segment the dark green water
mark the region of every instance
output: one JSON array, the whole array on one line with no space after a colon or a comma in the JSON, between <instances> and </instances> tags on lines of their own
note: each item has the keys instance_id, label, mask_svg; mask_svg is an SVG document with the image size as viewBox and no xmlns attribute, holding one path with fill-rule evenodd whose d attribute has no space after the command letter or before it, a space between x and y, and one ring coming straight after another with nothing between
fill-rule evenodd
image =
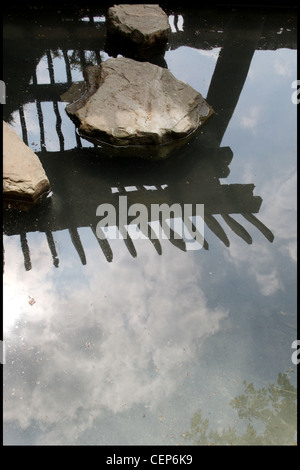
<instances>
[{"instance_id":1,"label":"dark green water","mask_svg":"<svg viewBox=\"0 0 300 470\"><path fill-rule=\"evenodd\" d=\"M296 12L287 10L180 9L168 12L172 32L166 52L153 60L202 93L215 112L200 135L164 162L124 161L103 157L103 152L77 136L60 97L76 81L82 81L82 67L106 60L111 52L106 42L105 7L71 11L29 9L21 14L12 10L4 16L4 78L8 98L3 108L4 118L40 157L52 187L52 197L26 214L4 211L4 340L5 344L4 389L4 444L9 445L254 445L292 445L296 443L296 365L292 358L292 342L297 340L296 317L296 106L292 100L296 70ZM95 235L97 206L108 201L116 206L119 194L128 196L129 203L204 203L206 245L201 249L188 249L184 241L162 240L159 245L148 239L116 240L100 243Z\"/></svg>"}]
</instances>

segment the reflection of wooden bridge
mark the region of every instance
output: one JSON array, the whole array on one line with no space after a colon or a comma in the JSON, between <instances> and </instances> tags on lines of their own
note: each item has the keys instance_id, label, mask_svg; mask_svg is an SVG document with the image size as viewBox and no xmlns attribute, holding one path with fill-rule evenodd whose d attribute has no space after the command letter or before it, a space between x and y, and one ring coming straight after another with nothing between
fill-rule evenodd
<instances>
[{"instance_id":1,"label":"reflection of wooden bridge","mask_svg":"<svg viewBox=\"0 0 300 470\"><path fill-rule=\"evenodd\" d=\"M252 237L245 227L234 218L234 214L241 214L247 222L253 225L272 243L274 234L253 214L258 213L262 202L262 198L253 195L254 184L221 184L219 178L228 175L228 165L232 158L232 151L227 147L217 149L205 148L196 140L189 145L189 156L181 152L172 161L156 162L137 161L118 162L119 168L117 179L114 173L115 160L101 160L90 150L79 149L66 152L53 152L50 160L46 153L39 155L52 184L53 196L49 200L27 212L19 213L17 218L4 217L4 233L8 235L19 235L26 269L31 269L30 251L26 234L37 231L45 233L54 264L58 267L59 259L54 240L54 232L62 230L68 230L72 242L80 258L82 264L86 264L86 256L78 231L78 227L89 227L95 236L107 261L112 261L113 253L108 239L100 240L96 234L96 227L99 220L96 216L96 208L103 203L111 203L117 210L120 195L127 195L128 206L136 203L143 204L150 214L152 204L166 204L171 207L174 203L179 203L183 209L183 204L204 204L204 221L207 228L228 247L230 242L225 230L215 216L220 213L225 225L247 243L252 243ZM125 226L121 226L117 221L118 229L123 236L125 245L132 256L137 256L136 248ZM162 253L161 243L153 234L150 223L146 235L158 253ZM183 238L170 237L170 242L181 250L186 251L186 244ZM163 231L168 221L160 220ZM202 247L207 250L209 247L206 238ZM176 169L180 166L180 179ZM128 224L135 217L128 217ZM203 158L198 158L199 151Z\"/></svg>"},{"instance_id":2,"label":"reflection of wooden bridge","mask_svg":"<svg viewBox=\"0 0 300 470\"><path fill-rule=\"evenodd\" d=\"M63 126L64 117L59 108L60 97L70 86L73 81L74 66L82 70L88 65L101 62L101 52L107 48L105 19L106 9L105 4L99 8L75 8L74 12L64 11L63 6L59 15L44 6L42 11L26 10L27 20L17 9L4 17L3 34L4 41L3 56L3 78L6 85L7 98L3 118L8 121L12 113L17 111L22 127L23 140L28 146L28 132L24 105L29 102L35 104L40 132L40 150L47 150L45 134L47 116L43 110L43 103L51 101L56 121L56 131L60 150L66 150ZM297 22L296 15L287 10L265 12L256 14L252 12L243 14L211 8L205 10L201 9L201 15L190 8L179 7L178 11L168 12L174 26L168 46L172 51L181 46L191 46L202 50L216 48L221 48L215 72L212 78L207 100L213 107L222 121L227 126L245 81L251 60L255 50L273 50L283 47L297 49ZM49 72L48 83L38 83L37 68L42 58ZM63 70L65 78L63 81L56 78L58 69ZM81 146L81 139L74 133L74 146ZM183 26L178 29L178 18L182 18ZM16 70L22 70L22 77L16 74ZM57 56L61 57L58 68L56 60ZM227 93L222 93L225 88Z\"/></svg>"},{"instance_id":3,"label":"reflection of wooden bridge","mask_svg":"<svg viewBox=\"0 0 300 470\"><path fill-rule=\"evenodd\" d=\"M254 184L221 184L219 179L227 176L229 172L228 166L233 156L229 147L220 147L222 139L241 93L254 52L258 49L275 49L281 47L297 48L296 16L290 13L266 12L262 14L216 11L210 10L198 17L195 11L182 9L172 13L173 29L169 44L170 50L186 44L201 49L221 48L219 56L206 98L216 112L207 126L201 139L193 141L169 161L151 163L143 162L118 162L97 158L91 149L83 149L80 137L74 132L72 150L66 151L66 138L71 139L64 131L64 119L59 104L61 95L71 85L74 65L82 69L88 64L91 56L94 63L101 63L101 53L106 47L105 10L76 11L71 19L70 13L62 11L59 17L46 10L44 19L39 13L39 27L35 21L35 10L25 12L29 17L27 22L18 11L4 20L4 80L7 85L7 103L4 108L4 120L9 121L11 114L18 112L24 143L31 145L24 107L28 101L35 106L40 137L40 158L52 185L53 197L40 206L18 216L14 222L4 213L4 233L8 235L19 235L27 271L31 267L30 252L26 234L33 231L45 232L55 267L59 264L53 235L55 231L67 229L82 263L86 265L86 257L78 231L78 227L90 227L96 237L96 208L103 202L117 205L118 195L127 194L128 204L143 203L148 208L154 203L205 204L205 225L228 247L230 243L223 224L232 230L247 243L252 243L252 237L245 227L234 218L234 214L241 214L245 220L261 232L271 242L274 235L256 217L262 202L261 197L253 195ZM46 132L49 126L48 117L42 109L45 102L52 104L59 152L47 152ZM49 83L40 83L36 72L39 62L43 57L49 72ZM97 240L108 262L114 258L108 240ZM65 82L56 80L56 57L59 53L59 68L65 70ZM132 239L128 236L124 241L132 256L136 256L136 250ZM163 252L159 240L152 239L149 227L148 236L158 253ZM169 240L182 250L186 249L184 240L174 238ZM222 216L222 224L216 218L217 213ZM179 16L184 27L178 27ZM22 77L14 72L22 69ZM205 240L203 249L208 249L208 244ZM127 187L134 187L136 191L129 191ZM146 188L155 186L155 190Z\"/></svg>"},{"instance_id":4,"label":"reflection of wooden bridge","mask_svg":"<svg viewBox=\"0 0 300 470\"><path fill-rule=\"evenodd\" d=\"M222 213L222 218L230 228L234 232L248 244L252 244L252 238L249 232L238 222L234 218L231 214ZM227 236L222 226L214 216L215 215L206 213L204 219L206 226L227 246L231 245ZM86 265L86 256L78 231L78 227L68 225L68 229L71 241L75 248L83 265ZM24 257L24 263L26 271L32 268L29 248L26 234L30 232L26 226L26 229L22 228L18 232L20 236L20 244ZM272 243L274 237L271 231L258 219L251 213L243 212L242 216L255 227ZM56 230L48 229L37 231L44 232L46 237L55 268L59 266L59 257L57 252L53 234ZM89 225L98 242L99 246L108 262L113 261L113 253L108 239L99 239L96 234L96 229L95 225ZM119 231L129 252L134 257L138 256L132 239L127 231L127 227L118 225ZM162 255L162 249L160 241L154 234L150 225L148 225L148 232L143 233L152 243L158 254ZM178 238L172 233L172 229L168 228L171 232L170 242L182 251L186 251L186 244L183 238ZM208 244L204 237L203 249L208 250ZM161 225L164 231L167 220L161 220ZM13 235L14 232L5 228L6 235Z\"/></svg>"}]
</instances>

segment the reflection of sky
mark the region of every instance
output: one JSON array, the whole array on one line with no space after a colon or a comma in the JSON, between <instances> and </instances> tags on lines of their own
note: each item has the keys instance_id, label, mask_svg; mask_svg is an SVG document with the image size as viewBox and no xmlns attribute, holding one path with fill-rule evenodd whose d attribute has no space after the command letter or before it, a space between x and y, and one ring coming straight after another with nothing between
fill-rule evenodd
<instances>
[{"instance_id":1,"label":"reflection of sky","mask_svg":"<svg viewBox=\"0 0 300 470\"><path fill-rule=\"evenodd\" d=\"M296 109L291 100L291 84L296 75L296 51L282 49L275 51L256 51L243 91L223 139L222 146L230 146L234 154L229 175L222 183L255 183L255 195L261 195L263 200L259 217L276 236L271 245L259 231L239 215L233 215L252 235L253 245L247 245L226 226L220 215L216 216L231 240L228 249L208 230L205 234L210 249L182 253L165 239L162 256L158 256L148 240L135 240L138 255L136 259L131 258L122 240L112 241L113 263L107 263L89 227L78 229L87 257L87 266L82 266L67 231L53 232L60 268L53 267L45 235L37 232L27 234L33 270L25 272L19 236L4 237L5 257L4 288L4 326L7 363L4 368L4 405L5 439L6 443L55 444L177 444L183 442L182 435L189 427L191 416L200 409L217 430L229 425L242 426L227 403L243 389L243 380L254 383L258 388L276 381L277 374L291 368L291 343L296 337ZM168 66L177 78L184 80L206 95L220 49L202 52L185 46L165 53ZM55 130L56 118L52 103L44 102L43 107L47 151L58 150L59 144ZM39 151L40 137L35 102L24 106L29 146ZM59 103L66 149L75 147L74 126L64 114L64 103ZM47 80L45 65L41 59L38 80ZM21 136L21 129L17 112L14 125Z\"/></svg>"},{"instance_id":2,"label":"reflection of sky","mask_svg":"<svg viewBox=\"0 0 300 470\"><path fill-rule=\"evenodd\" d=\"M52 102L43 101L41 104L45 129L45 141L43 145L46 150L50 152L59 150L59 137L56 129L57 119ZM31 102L26 104L24 107L24 118L27 126L28 144L31 149L35 152L40 152L42 149L40 130L36 103ZM65 112L66 102L59 102L57 104L61 119L61 128L64 138L64 149L66 150L74 148L77 145L74 125ZM22 132L19 114L19 112L17 111L13 113L13 121L11 124L14 129L21 138L22 136ZM82 147L91 147L90 143L82 139Z\"/></svg>"},{"instance_id":3,"label":"reflection of sky","mask_svg":"<svg viewBox=\"0 0 300 470\"><path fill-rule=\"evenodd\" d=\"M242 390L242 380L254 381L261 388L276 376L277 372L290 367L290 345L295 333L295 271L290 263L261 237L255 237L255 245L247 247L232 235L230 251L208 237L212 252L180 253L165 240L162 257L157 256L148 240L135 241L139 258L133 260L117 239L113 244L114 262L107 263L88 227L78 230L87 255L87 265L82 267L66 232L53 233L60 262L58 270L52 266L44 234L27 234L33 269L25 274L19 247L13 237L5 238L4 319L7 362L5 384L6 401L4 418L6 422L17 422L21 430L26 430L36 443L88 443L86 435L95 443L175 443L179 441L181 432L189 427L189 418L199 407L209 413L210 421L224 427L235 416L223 405ZM134 425L127 424L129 433L122 434L129 415ZM112 433L99 436L102 425Z\"/></svg>"},{"instance_id":4,"label":"reflection of sky","mask_svg":"<svg viewBox=\"0 0 300 470\"><path fill-rule=\"evenodd\" d=\"M230 145L236 158L227 181L236 180L237 174L244 179L253 178L254 174L249 174L250 167L256 163L261 171L256 171L255 175L256 185L261 179L265 180L264 175L266 171L272 174L275 171L281 173L283 156L288 171L292 170L295 163L296 141L296 106L291 102L292 90L291 85L296 76L296 50L281 49L274 51L256 51L252 60L250 70L233 116L221 145Z\"/></svg>"},{"instance_id":5,"label":"reflection of sky","mask_svg":"<svg viewBox=\"0 0 300 470\"><path fill-rule=\"evenodd\" d=\"M210 82L219 54L220 48L216 48L209 50L200 50L185 46L182 46L173 51L166 51L165 58L169 69L177 79L181 80L187 83L203 95L204 99L206 97ZM191 74L191 69L194 72Z\"/></svg>"},{"instance_id":6,"label":"reflection of sky","mask_svg":"<svg viewBox=\"0 0 300 470\"><path fill-rule=\"evenodd\" d=\"M110 264L100 263L92 247L85 272L79 266L75 275L73 265L67 262L57 272L47 264L44 241L35 245L36 255L31 259L36 268L27 274L26 283L20 286L19 277L23 275L23 265L7 267L6 282L8 286L4 300L7 327L14 329L8 335L7 345L9 361L17 360L22 350L22 374L20 382L14 384L14 398L6 408L6 419L17 420L23 429L36 420L43 426L49 427L63 416L64 426L71 426L78 407L82 409L82 426L88 426L92 415L95 420L100 417L104 408L115 414L138 404L158 407L162 399L173 394L180 381L185 379L186 365L192 362L204 339L216 333L227 313L222 307L208 307L205 294L201 288L201 269L180 263L174 258L173 264L163 262L159 267L144 249L146 263L138 264L121 256L118 262ZM10 260L14 258L15 244L7 243L7 255ZM35 301L34 306L28 303L32 297ZM126 273L131 272L129 281ZM64 283L67 275L69 283ZM13 331L18 331L15 339Z\"/></svg>"},{"instance_id":7,"label":"reflection of sky","mask_svg":"<svg viewBox=\"0 0 300 470\"><path fill-rule=\"evenodd\" d=\"M256 51L252 61L248 76L234 114L222 141L222 145L230 145L234 153L234 158L226 183L239 181L245 183L253 181L256 187L255 194L260 195L263 200L260 216L268 226L272 228L276 240L281 246L280 250L290 255L292 259L296 260L296 193L297 189L296 144L296 116L297 110L291 99L292 92L291 85L296 76L296 51L287 49L281 49L274 51Z\"/></svg>"},{"instance_id":8,"label":"reflection of sky","mask_svg":"<svg viewBox=\"0 0 300 470\"><path fill-rule=\"evenodd\" d=\"M65 63L62 52L59 48L55 53L50 54L52 61L53 65L54 77L55 83L63 83L67 82L67 76ZM40 60L37 66L36 70L37 84L51 84L50 77L47 55L45 54ZM78 66L71 66L71 73L72 81L81 81L83 78L81 67L77 65ZM67 55L70 61L74 51L71 50L67 51Z\"/></svg>"}]
</instances>

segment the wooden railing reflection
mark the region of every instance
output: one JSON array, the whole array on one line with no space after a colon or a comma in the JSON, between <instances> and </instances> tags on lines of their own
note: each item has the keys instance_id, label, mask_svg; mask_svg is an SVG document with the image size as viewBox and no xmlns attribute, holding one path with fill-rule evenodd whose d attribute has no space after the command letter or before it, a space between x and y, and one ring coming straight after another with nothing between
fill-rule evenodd
<instances>
[{"instance_id":1,"label":"wooden railing reflection","mask_svg":"<svg viewBox=\"0 0 300 470\"><path fill-rule=\"evenodd\" d=\"M254 195L254 184L221 184L219 178L224 178L228 173L233 154L229 147L214 149L206 147L196 140L171 161L159 162L134 161L120 162L118 174L114 174L115 160L99 158L91 149L88 156L83 149L72 150L67 152L53 152L51 160L41 153L40 157L53 184L53 196L28 212L19 213L17 218L4 216L4 234L9 235L20 235L20 244L24 258L25 269L30 270L32 266L29 246L26 234L37 231L45 234L54 266L59 267L59 256L55 242L56 231L66 230L83 266L87 263L87 258L78 228L87 227L92 231L105 258L110 263L113 259L113 252L109 238L100 239L97 235L97 224L99 220L96 216L97 207L103 203L111 203L118 215L119 197L126 195L128 207L137 203L144 205L150 216L152 204L167 204L169 208L175 203L180 204L183 215L185 203L195 208L197 204L204 204L204 220L203 249L208 251L207 230L226 246L230 247L230 236L232 232L248 244L252 243L252 228L261 233L271 243L274 238L272 233L256 216L262 204L262 198ZM159 255L164 254L161 242L155 234L152 223L157 221L164 232L169 221L161 219L150 219L144 234ZM124 243L131 256L136 257L138 253L127 227L123 225L116 219L117 228L121 234L120 243ZM186 241L181 237L175 236L171 229L170 243L182 251L187 251ZM242 217L243 222L235 218L237 214ZM128 217L128 226L132 221L134 217ZM193 226L194 239L197 227Z\"/></svg>"},{"instance_id":2,"label":"wooden railing reflection","mask_svg":"<svg viewBox=\"0 0 300 470\"><path fill-rule=\"evenodd\" d=\"M205 210L204 219L206 227L226 246L230 246L230 240L223 225L248 244L252 243L251 231L245 227L253 227L264 235L269 242L273 241L273 234L256 216L260 209L262 198L253 195L254 184L220 184L220 178L226 178L233 155L230 148L221 146L223 137L234 111L245 82L254 52L260 49L275 49L281 47L297 48L296 17L288 13L268 13L212 12L209 8L205 17L199 17L190 9L181 8L168 13L172 18L173 31L168 46L170 51L184 45L200 49L221 48L206 98L215 110L203 137L182 150L181 155L174 160L150 166L145 163L120 165L116 175L116 167L109 161L99 159L91 153L92 149L84 149L82 140L74 130L72 147L66 147L66 141L71 136L64 131L64 120L69 118L61 111L61 96L70 86L73 81L74 66L81 71L89 64L88 55L93 58L93 63L99 64L106 49L105 10L92 10L74 14L72 21L65 21L65 15L70 18L70 12L62 12L60 19L55 18L51 28L41 25L38 29L33 21L29 33L16 18L14 29L18 33L14 39L4 25L4 40L9 47L4 48L4 71L10 78L7 82L8 101L4 108L4 119L9 121L13 114L18 113L24 142L30 146L28 126L24 109L27 103L35 103L39 130L39 155L51 183L54 196L41 207L35 208L29 213L20 214L14 223L4 215L4 233L8 235L19 235L26 271L31 269L30 249L26 234L33 231L39 231L45 233L54 266L59 267L59 257L54 240L55 231L67 230L82 264L86 264L87 259L78 229L82 227L90 227L106 260L111 262L114 256L109 241L97 238L95 213L98 205L106 201L116 206L119 194L127 194L129 204L144 203L148 209L154 203L204 204ZM45 102L52 104L56 122L55 129L58 144L55 151L48 151L46 135L49 128L48 117L42 110ZM49 75L48 83L39 83L37 69L41 58L46 62ZM150 225L146 235L153 245L157 253L162 254L162 245L154 236ZM133 240L128 236L123 240L131 256L138 256ZM8 54L17 52L18 65L22 70L22 82L15 72L15 63ZM184 240L173 237L170 241L181 250L187 249ZM60 81L55 77L64 69L65 81ZM235 219L235 214L241 215L246 224ZM137 191L126 191L128 186L135 186ZM203 240L203 249L209 249L208 242ZM150 184L155 190L146 189ZM127 227L118 227L123 232ZM22 55L22 46L26 52Z\"/></svg>"}]
</instances>

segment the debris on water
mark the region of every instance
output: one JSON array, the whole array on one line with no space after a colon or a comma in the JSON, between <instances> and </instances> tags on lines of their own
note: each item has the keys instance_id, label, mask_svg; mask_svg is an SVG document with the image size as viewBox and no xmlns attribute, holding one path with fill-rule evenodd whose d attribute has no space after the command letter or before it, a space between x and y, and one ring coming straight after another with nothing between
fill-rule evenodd
<instances>
[{"instance_id":1,"label":"debris on water","mask_svg":"<svg viewBox=\"0 0 300 470\"><path fill-rule=\"evenodd\" d=\"M28 301L30 305L34 305L36 303L35 299L30 296L28 296L29 300L30 301Z\"/></svg>"}]
</instances>

